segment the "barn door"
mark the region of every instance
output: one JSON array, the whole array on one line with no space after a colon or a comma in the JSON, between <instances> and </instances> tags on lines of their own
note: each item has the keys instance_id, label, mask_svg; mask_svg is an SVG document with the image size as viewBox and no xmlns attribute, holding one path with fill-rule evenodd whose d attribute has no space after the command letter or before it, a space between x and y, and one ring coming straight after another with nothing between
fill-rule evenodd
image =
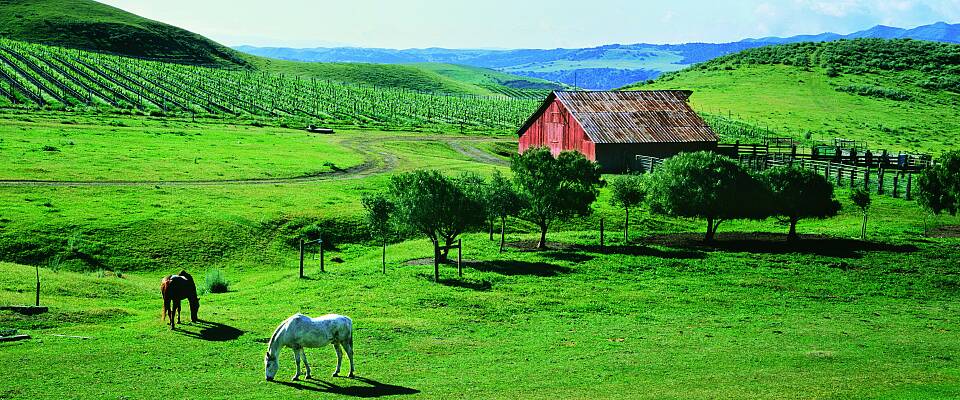
<instances>
[{"instance_id":1,"label":"barn door","mask_svg":"<svg viewBox=\"0 0 960 400\"><path fill-rule=\"evenodd\" d=\"M550 149L552 154L556 156L563 150L563 137L564 125L562 115L559 111L549 111L546 116L546 138L547 142L546 144Z\"/></svg>"}]
</instances>

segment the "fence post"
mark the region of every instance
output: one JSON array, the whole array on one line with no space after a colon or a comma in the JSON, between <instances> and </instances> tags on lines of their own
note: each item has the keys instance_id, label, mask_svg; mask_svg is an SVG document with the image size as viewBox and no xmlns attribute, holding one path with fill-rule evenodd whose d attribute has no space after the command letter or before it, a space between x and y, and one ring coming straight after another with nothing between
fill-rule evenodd
<instances>
[{"instance_id":1,"label":"fence post","mask_svg":"<svg viewBox=\"0 0 960 400\"><path fill-rule=\"evenodd\" d=\"M877 194L881 195L884 194L884 177L885 171L886 170L881 167L878 171L879 176L878 177L878 189Z\"/></svg>"},{"instance_id":2,"label":"fence post","mask_svg":"<svg viewBox=\"0 0 960 400\"><path fill-rule=\"evenodd\" d=\"M870 170L869 166L865 169L864 174L864 190L868 192L869 192L870 174Z\"/></svg>"},{"instance_id":3,"label":"fence post","mask_svg":"<svg viewBox=\"0 0 960 400\"><path fill-rule=\"evenodd\" d=\"M893 181L893 197L898 199L899 195L899 190L898 192L899 186L899 172L894 176Z\"/></svg>"},{"instance_id":4,"label":"fence post","mask_svg":"<svg viewBox=\"0 0 960 400\"><path fill-rule=\"evenodd\" d=\"M854 167L850 172L850 187L853 188L855 187L855 180L856 172L856 168Z\"/></svg>"},{"instance_id":5,"label":"fence post","mask_svg":"<svg viewBox=\"0 0 960 400\"><path fill-rule=\"evenodd\" d=\"M461 279L463 277L462 262L462 239L458 239L458 257L457 262L458 274Z\"/></svg>"},{"instance_id":6,"label":"fence post","mask_svg":"<svg viewBox=\"0 0 960 400\"><path fill-rule=\"evenodd\" d=\"M300 255L299 260L300 260L299 265L299 278L303 279L304 275L304 242L301 238L299 248Z\"/></svg>"},{"instance_id":7,"label":"fence post","mask_svg":"<svg viewBox=\"0 0 960 400\"><path fill-rule=\"evenodd\" d=\"M912 186L912 178L913 174L909 173L908 175L907 173L907 179L908 177L906 188L906 197L905 197L908 201L912 200L911 190Z\"/></svg>"},{"instance_id":8,"label":"fence post","mask_svg":"<svg viewBox=\"0 0 960 400\"><path fill-rule=\"evenodd\" d=\"M842 184L842 175L843 169L842 167L838 167L837 170L836 183L839 188Z\"/></svg>"}]
</instances>

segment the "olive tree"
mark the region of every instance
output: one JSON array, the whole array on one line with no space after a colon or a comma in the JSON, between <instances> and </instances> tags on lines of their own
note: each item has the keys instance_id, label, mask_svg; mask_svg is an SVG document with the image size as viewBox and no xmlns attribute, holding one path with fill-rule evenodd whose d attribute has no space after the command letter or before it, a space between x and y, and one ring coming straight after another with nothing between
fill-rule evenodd
<instances>
[{"instance_id":1,"label":"olive tree","mask_svg":"<svg viewBox=\"0 0 960 400\"><path fill-rule=\"evenodd\" d=\"M644 188L644 180L642 175L631 174L615 177L610 182L611 195L610 202L613 205L624 209L625 213L624 232L624 243L629 242L629 233L630 209L639 206L644 200L645 195Z\"/></svg>"},{"instance_id":2,"label":"olive tree","mask_svg":"<svg viewBox=\"0 0 960 400\"><path fill-rule=\"evenodd\" d=\"M491 217L499 219L500 223L500 238L499 251L502 252L505 244L505 224L508 217L517 215L523 206L523 202L514 187L512 181L497 170L494 174L487 188L486 201L489 213Z\"/></svg>"},{"instance_id":3,"label":"olive tree","mask_svg":"<svg viewBox=\"0 0 960 400\"><path fill-rule=\"evenodd\" d=\"M438 264L446 262L450 247L455 242L458 236L471 228L482 227L486 220L485 209L482 198L483 192L470 192L476 190L477 181L483 180L472 174L451 178L446 176L435 170L418 170L413 172L404 173L393 176L390 183L390 194L396 207L395 213L398 223L410 230L427 236L434 246L435 262L435 279L439 276Z\"/></svg>"},{"instance_id":4,"label":"olive tree","mask_svg":"<svg viewBox=\"0 0 960 400\"><path fill-rule=\"evenodd\" d=\"M395 208L394 203L383 193L362 195L361 202L366 213L366 217L367 223L372 235L381 241L382 247L382 270L385 275L386 271L386 250L388 238L391 230L391 215Z\"/></svg>"},{"instance_id":5,"label":"olive tree","mask_svg":"<svg viewBox=\"0 0 960 400\"><path fill-rule=\"evenodd\" d=\"M555 158L547 148L536 148L528 150L521 155L517 155L512 159L511 168L518 193L524 205L520 212L520 217L540 227L540 238L536 248L541 249L546 248L546 236L549 226L555 221L567 220L575 216L589 215L592 211L591 205L596 201L601 183L600 168L598 164L585 158L581 153L572 151L563 151Z\"/></svg>"},{"instance_id":6,"label":"olive tree","mask_svg":"<svg viewBox=\"0 0 960 400\"><path fill-rule=\"evenodd\" d=\"M771 193L771 213L784 219L789 225L788 240L794 240L798 237L796 227L800 219L809 218L825 218L836 216L842 207L835 197L833 184L825 177L810 170L793 167L775 167L765 171L762 176Z\"/></svg>"},{"instance_id":7,"label":"olive tree","mask_svg":"<svg viewBox=\"0 0 960 400\"><path fill-rule=\"evenodd\" d=\"M960 151L953 151L945 154L937 160L936 164L926 169L917 178L917 201L925 208L938 215L945 212L951 215L956 215L960 206Z\"/></svg>"},{"instance_id":8,"label":"olive tree","mask_svg":"<svg viewBox=\"0 0 960 400\"><path fill-rule=\"evenodd\" d=\"M769 195L765 186L755 177L731 159L712 152L683 153L665 160L661 167L650 176L647 187L647 202L652 212L677 217L704 218L707 222L705 242L712 242L719 226L724 221L734 219L763 219L769 216Z\"/></svg>"},{"instance_id":9,"label":"olive tree","mask_svg":"<svg viewBox=\"0 0 960 400\"><path fill-rule=\"evenodd\" d=\"M850 197L851 201L859 208L860 208L863 214L863 219L861 229L861 240L866 239L866 229L868 217L868 211L872 201L869 192L861 188L856 188L851 192Z\"/></svg>"}]
</instances>

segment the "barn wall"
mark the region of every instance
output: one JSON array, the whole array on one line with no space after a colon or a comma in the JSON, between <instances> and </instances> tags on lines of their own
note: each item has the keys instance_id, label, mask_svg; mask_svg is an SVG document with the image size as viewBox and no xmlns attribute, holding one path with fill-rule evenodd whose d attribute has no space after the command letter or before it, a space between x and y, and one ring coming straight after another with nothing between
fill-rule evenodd
<instances>
[{"instance_id":1,"label":"barn wall","mask_svg":"<svg viewBox=\"0 0 960 400\"><path fill-rule=\"evenodd\" d=\"M559 100L554 100L528 129L521 134L519 141L519 152L523 153L528 149L538 147L549 147L552 154L557 155L562 151L569 150L579 151L591 160L596 160L595 144L590 141L581 127Z\"/></svg>"},{"instance_id":2,"label":"barn wall","mask_svg":"<svg viewBox=\"0 0 960 400\"><path fill-rule=\"evenodd\" d=\"M718 147L716 142L688 142L684 143L648 143L626 144L596 144L596 160L601 166L603 171L607 173L620 173L628 171L638 171L642 168L635 160L635 155L642 155L660 158L668 158L682 152L691 152L705 150L714 150Z\"/></svg>"}]
</instances>

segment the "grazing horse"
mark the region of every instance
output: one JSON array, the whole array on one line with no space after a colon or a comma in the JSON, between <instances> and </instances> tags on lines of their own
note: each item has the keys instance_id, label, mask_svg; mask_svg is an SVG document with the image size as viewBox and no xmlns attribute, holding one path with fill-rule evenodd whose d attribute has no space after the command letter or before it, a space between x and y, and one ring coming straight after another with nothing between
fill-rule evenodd
<instances>
[{"instance_id":1,"label":"grazing horse","mask_svg":"<svg viewBox=\"0 0 960 400\"><path fill-rule=\"evenodd\" d=\"M268 382L273 380L279 367L278 360L278 354L283 347L290 347L293 351L297 367L296 375L291 379L295 381L300 378L300 362L302 358L306 368L306 377L311 379L311 370L305 355L304 348L319 348L332 343L337 355L337 365L333 377L339 376L342 360L343 350L347 353L350 364L349 378L354 376L353 344L352 335L352 321L349 317L333 314L312 318L298 313L290 317L280 324L270 339L264 361L265 365L265 377Z\"/></svg>"},{"instance_id":2,"label":"grazing horse","mask_svg":"<svg viewBox=\"0 0 960 400\"><path fill-rule=\"evenodd\" d=\"M192 276L187 272L182 270L178 275L173 275L162 278L160 288L163 299L163 314L162 319L169 318L170 328L174 330L174 314L177 318L176 323L180 323L181 300L188 299L191 311L191 322L198 322L199 300L197 294L196 286Z\"/></svg>"}]
</instances>

